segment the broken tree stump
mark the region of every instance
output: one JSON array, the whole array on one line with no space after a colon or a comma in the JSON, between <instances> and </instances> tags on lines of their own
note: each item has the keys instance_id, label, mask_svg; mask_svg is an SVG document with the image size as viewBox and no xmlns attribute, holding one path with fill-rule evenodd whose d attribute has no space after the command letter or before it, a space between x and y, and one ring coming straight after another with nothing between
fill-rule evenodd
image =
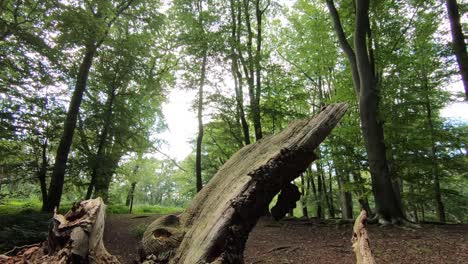
<instances>
[{"instance_id":1,"label":"broken tree stump","mask_svg":"<svg viewBox=\"0 0 468 264\"><path fill-rule=\"evenodd\" d=\"M41 243L22 247L0 256L0 263L12 264L21 263L80 263L115 264L120 263L117 258L109 254L105 248L102 240L103 236L105 222L105 205L101 198L97 198L76 203L70 211L64 215L54 213L47 240Z\"/></svg>"},{"instance_id":2,"label":"broken tree stump","mask_svg":"<svg viewBox=\"0 0 468 264\"><path fill-rule=\"evenodd\" d=\"M372 254L370 246L369 238L365 226L366 226L367 214L365 210L362 210L358 217L356 219L353 229L352 246L354 251L356 255L356 264L374 264L376 263Z\"/></svg>"},{"instance_id":3,"label":"broken tree stump","mask_svg":"<svg viewBox=\"0 0 468 264\"><path fill-rule=\"evenodd\" d=\"M328 106L313 119L296 121L290 124L288 128L276 135L263 138L255 143L244 147L232 156L219 170L206 186L196 195L189 208L179 216L168 216L163 219L159 219L149 226L143 237L140 253L145 263L173 263L184 264L207 263L243 263L243 253L248 235L258 220L266 210L270 202L276 194L286 187L305 170L316 157L313 152L337 124L346 111L348 105L341 103Z\"/></svg>"}]
</instances>

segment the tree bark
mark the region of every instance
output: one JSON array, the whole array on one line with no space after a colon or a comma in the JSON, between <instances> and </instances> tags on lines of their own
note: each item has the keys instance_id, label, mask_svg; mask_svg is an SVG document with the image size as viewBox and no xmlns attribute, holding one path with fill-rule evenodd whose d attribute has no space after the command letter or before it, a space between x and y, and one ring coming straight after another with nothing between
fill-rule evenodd
<instances>
[{"instance_id":1,"label":"tree bark","mask_svg":"<svg viewBox=\"0 0 468 264\"><path fill-rule=\"evenodd\" d=\"M454 51L456 57L463 83L465 92L465 100L468 100L468 56L466 44L460 20L460 15L457 2L456 0L446 0L446 5L450 24L451 28L452 38L452 43Z\"/></svg>"},{"instance_id":2,"label":"tree bark","mask_svg":"<svg viewBox=\"0 0 468 264\"><path fill-rule=\"evenodd\" d=\"M181 264L204 263L243 263L243 252L248 235L274 196L284 188L290 186L292 181L305 171L315 158L313 152L329 133L345 113L347 106L343 104L333 104L325 108L319 115L312 119L297 121L293 123L286 129L277 135L266 137L260 141L244 147L231 157L202 190L196 195L189 208L179 216L172 215L161 218L152 223L145 232L142 242L141 254L143 259L150 255L151 263L176 263Z\"/></svg>"},{"instance_id":3,"label":"tree bark","mask_svg":"<svg viewBox=\"0 0 468 264\"><path fill-rule=\"evenodd\" d=\"M73 138L79 110L82 100L83 94L86 88L89 73L97 47L93 44L86 47L85 53L78 72L75 88L71 99L64 126L64 130L59 143L49 187L47 203L43 208L44 211L52 212L54 208L59 207L63 189L65 171L69 153Z\"/></svg>"}]
</instances>

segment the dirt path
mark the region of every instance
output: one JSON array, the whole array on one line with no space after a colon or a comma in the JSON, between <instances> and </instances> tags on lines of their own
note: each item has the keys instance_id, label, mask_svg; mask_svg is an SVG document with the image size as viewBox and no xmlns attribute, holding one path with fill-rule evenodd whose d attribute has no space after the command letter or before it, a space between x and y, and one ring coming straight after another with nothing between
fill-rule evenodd
<instances>
[{"instance_id":1,"label":"dirt path","mask_svg":"<svg viewBox=\"0 0 468 264\"><path fill-rule=\"evenodd\" d=\"M118 256L122 263L132 263L139 257L137 252L139 240L137 233L137 231L153 221L160 216L158 215L149 215L151 216L141 215L116 214L107 216L104 234L104 243L108 251L112 254Z\"/></svg>"},{"instance_id":2,"label":"dirt path","mask_svg":"<svg viewBox=\"0 0 468 264\"><path fill-rule=\"evenodd\" d=\"M250 235L245 252L245 260L247 264L326 263L354 263L354 257L350 243L352 224L347 224L340 225L311 220L305 221L297 220L277 222L262 219ZM468 263L468 225L424 225L422 229L410 230L393 227L384 227L372 226L368 228L372 247L377 263L417 264L436 263ZM139 241L136 234L137 226L150 223L159 216L152 216L135 218L135 215L110 215L107 220L104 238L106 246L110 253L120 256L123 263L131 263L137 256L136 248Z\"/></svg>"}]
</instances>

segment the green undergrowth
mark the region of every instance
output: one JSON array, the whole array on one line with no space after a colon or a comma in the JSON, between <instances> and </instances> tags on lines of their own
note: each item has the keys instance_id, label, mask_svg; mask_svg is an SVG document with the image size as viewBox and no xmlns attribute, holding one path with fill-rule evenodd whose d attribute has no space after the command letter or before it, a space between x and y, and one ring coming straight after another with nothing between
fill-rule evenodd
<instances>
[{"instance_id":1,"label":"green undergrowth","mask_svg":"<svg viewBox=\"0 0 468 264\"><path fill-rule=\"evenodd\" d=\"M41 212L41 202L35 200L27 199L25 200L6 200L0 201L0 254L5 252L11 249L15 246L19 246L37 243L46 240L48 228L52 217L52 213L45 213ZM134 205L133 210L133 214L169 214L183 211L183 208L173 207L168 207L156 205ZM107 215L118 214L128 214L128 207L124 205L109 205L107 208ZM72 202L66 202L61 205L59 212L63 214L67 212L72 206ZM131 231L138 237L142 237L145 226L140 226Z\"/></svg>"},{"instance_id":2,"label":"green undergrowth","mask_svg":"<svg viewBox=\"0 0 468 264\"><path fill-rule=\"evenodd\" d=\"M143 204L139 205L134 205L133 207L132 214L171 214L181 212L185 209L184 208L178 207L174 207L155 205L148 205ZM128 207L124 205L108 205L107 212L109 214L127 214L129 211L129 207Z\"/></svg>"}]
</instances>

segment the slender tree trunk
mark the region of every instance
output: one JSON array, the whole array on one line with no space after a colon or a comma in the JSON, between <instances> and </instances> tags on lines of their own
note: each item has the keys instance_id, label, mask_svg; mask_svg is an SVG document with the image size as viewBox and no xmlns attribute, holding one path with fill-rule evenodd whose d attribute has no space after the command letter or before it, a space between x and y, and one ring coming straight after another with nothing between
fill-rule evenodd
<instances>
[{"instance_id":1,"label":"slender tree trunk","mask_svg":"<svg viewBox=\"0 0 468 264\"><path fill-rule=\"evenodd\" d=\"M206 71L207 57L207 52L205 48L202 63L202 68L200 82L199 86L198 103L198 134L197 138L196 161L196 183L197 193L201 190L203 186L202 179L202 171L201 156L201 152L203 137L204 130L202 117L203 111L203 91L205 80Z\"/></svg>"},{"instance_id":2,"label":"slender tree trunk","mask_svg":"<svg viewBox=\"0 0 468 264\"><path fill-rule=\"evenodd\" d=\"M301 201L303 217L308 218L307 199L307 195L306 194L304 174L301 174L301 186L302 199Z\"/></svg>"},{"instance_id":3,"label":"slender tree trunk","mask_svg":"<svg viewBox=\"0 0 468 264\"><path fill-rule=\"evenodd\" d=\"M244 107L242 74L239 68L238 62L240 55L236 54L236 46L239 46L238 37L236 35L240 26L241 21L236 21L236 11L234 0L230 0L231 16L231 53L231 60L232 62L231 69L234 81L237 107L239 112L239 118L241 122L242 132L243 130L244 141L245 145L250 145L250 136L249 127L245 115ZM236 24L239 23L239 26Z\"/></svg>"},{"instance_id":4,"label":"slender tree trunk","mask_svg":"<svg viewBox=\"0 0 468 264\"><path fill-rule=\"evenodd\" d=\"M116 93L116 87L113 87L108 95L106 106L107 106L104 115L103 121L104 121L102 130L99 136L97 151L92 164L91 180L87 190L86 199L87 200L91 198L93 190L95 186L98 175L98 170L100 166L104 166L103 161L102 163L103 157L103 153L106 143L113 113L113 107L115 99Z\"/></svg>"},{"instance_id":5,"label":"slender tree trunk","mask_svg":"<svg viewBox=\"0 0 468 264\"><path fill-rule=\"evenodd\" d=\"M335 167L336 178L337 176L338 185L340 193L341 211L342 215L342 219L352 219L353 217L353 210L352 197L351 192L347 191L345 187L345 185L349 184L349 177L345 177L346 174L343 173L336 168Z\"/></svg>"},{"instance_id":6,"label":"slender tree trunk","mask_svg":"<svg viewBox=\"0 0 468 264\"><path fill-rule=\"evenodd\" d=\"M71 99L64 126L64 130L59 143L52 174L48 194L47 204L43 208L44 211L52 212L54 208L59 207L63 189L65 171L69 153L73 138L79 110L82 100L83 94L86 88L89 73L97 47L94 45L90 45L86 47L85 53L78 72L75 88Z\"/></svg>"},{"instance_id":7,"label":"slender tree trunk","mask_svg":"<svg viewBox=\"0 0 468 264\"><path fill-rule=\"evenodd\" d=\"M427 120L430 132L431 144L431 164L432 168L431 168L434 184L434 198L436 205L436 209L438 218L440 222L445 223L446 219L444 206L440 189L440 185L438 165L437 156L437 150L435 140L434 126L433 124L432 109L428 95L426 93L426 100L425 104L427 116ZM426 87L428 82L425 81Z\"/></svg>"},{"instance_id":8,"label":"slender tree trunk","mask_svg":"<svg viewBox=\"0 0 468 264\"><path fill-rule=\"evenodd\" d=\"M137 183L136 182L132 182L130 191L129 196L129 212L131 215L133 207L134 197L135 188Z\"/></svg>"},{"instance_id":9,"label":"slender tree trunk","mask_svg":"<svg viewBox=\"0 0 468 264\"><path fill-rule=\"evenodd\" d=\"M265 11L268 6L263 10L261 9L260 4L261 0L256 0L255 5L257 25L256 47L255 60L255 66L256 70L255 75L256 79L255 102L254 117L254 126L256 127L255 131L256 135L256 140L260 140L263 136L261 122L260 109L261 85L261 72L262 42L263 38L262 33L262 21L263 15Z\"/></svg>"},{"instance_id":10,"label":"slender tree trunk","mask_svg":"<svg viewBox=\"0 0 468 264\"><path fill-rule=\"evenodd\" d=\"M419 222L418 215L418 205L416 202L415 204L411 204L413 205L411 206L413 210L414 222L418 223ZM414 197L415 196L414 189L414 184L412 183L409 184L409 189L410 195Z\"/></svg>"},{"instance_id":11,"label":"slender tree trunk","mask_svg":"<svg viewBox=\"0 0 468 264\"><path fill-rule=\"evenodd\" d=\"M45 210L45 206L48 204L47 201L48 197L47 196L47 188L46 181L47 169L48 165L47 154L48 141L47 138L42 146L41 160L42 158L41 165L41 166L38 172L38 177L40 184L42 199L42 210Z\"/></svg>"},{"instance_id":12,"label":"slender tree trunk","mask_svg":"<svg viewBox=\"0 0 468 264\"><path fill-rule=\"evenodd\" d=\"M327 205L328 213L330 218L334 218L334 211L332 206L330 202L330 199L329 194L327 190L326 179L325 173L324 172L322 168L323 175L322 173L321 179L323 187L323 189L325 204Z\"/></svg>"},{"instance_id":13,"label":"slender tree trunk","mask_svg":"<svg viewBox=\"0 0 468 264\"><path fill-rule=\"evenodd\" d=\"M456 57L465 91L465 100L468 100L468 56L466 44L465 39L460 21L460 15L457 2L456 0L446 0L446 5L449 19L451 27L452 39L452 43L454 51Z\"/></svg>"},{"instance_id":14,"label":"slender tree trunk","mask_svg":"<svg viewBox=\"0 0 468 264\"><path fill-rule=\"evenodd\" d=\"M323 191L322 187L323 187L322 181L322 177L320 172L318 170L317 175L317 188L318 192L317 209L317 218L321 218L320 219L324 218L324 213L322 208L323 202Z\"/></svg>"},{"instance_id":15,"label":"slender tree trunk","mask_svg":"<svg viewBox=\"0 0 468 264\"><path fill-rule=\"evenodd\" d=\"M332 170L330 164L328 165L329 167L329 190L328 192L329 202L330 208L329 206L330 214L330 215L333 219L335 216L335 212L333 196L332 179Z\"/></svg>"},{"instance_id":16,"label":"slender tree trunk","mask_svg":"<svg viewBox=\"0 0 468 264\"><path fill-rule=\"evenodd\" d=\"M364 184L364 180L362 178L360 174L359 168L354 168L351 173L354 181L357 186L356 195L358 197L358 201L362 210L363 208L367 213L368 215L372 215L372 211L371 211L366 192ZM348 176L348 181L349 179L349 174Z\"/></svg>"},{"instance_id":17,"label":"slender tree trunk","mask_svg":"<svg viewBox=\"0 0 468 264\"><path fill-rule=\"evenodd\" d=\"M252 114L252 119L254 127L255 136L256 140L262 139L262 131L261 124L260 115L259 96L257 99L257 93L259 95L261 87L255 85L256 80L258 81L259 76L256 77L255 72L259 73L258 68L256 72L257 61L257 56L254 57L253 52L253 32L251 24L250 9L250 0L243 0L244 14L247 31L247 49L248 61L243 65L248 64L244 68L247 77L247 81L249 88L249 92L250 106ZM261 43L261 33L257 38L257 46L258 46L259 36L260 38L260 45ZM261 17L260 20L261 23Z\"/></svg>"},{"instance_id":18,"label":"slender tree trunk","mask_svg":"<svg viewBox=\"0 0 468 264\"><path fill-rule=\"evenodd\" d=\"M322 211L320 199L317 190L316 185L314 179L314 175L311 168L310 166L308 170L309 174L309 178L312 191L314 198L314 200L316 204L316 217L318 218L322 218Z\"/></svg>"}]
</instances>

